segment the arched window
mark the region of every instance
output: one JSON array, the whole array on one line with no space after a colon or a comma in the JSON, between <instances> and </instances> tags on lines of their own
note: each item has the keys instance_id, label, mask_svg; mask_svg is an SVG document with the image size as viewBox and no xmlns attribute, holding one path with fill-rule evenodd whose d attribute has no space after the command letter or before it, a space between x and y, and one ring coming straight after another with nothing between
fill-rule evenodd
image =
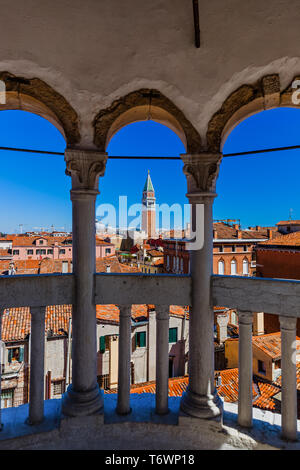
<instances>
[{"instance_id":1,"label":"arched window","mask_svg":"<svg viewBox=\"0 0 300 470\"><path fill-rule=\"evenodd\" d=\"M222 259L218 261L218 274L220 275L224 275L225 269L225 265L223 260Z\"/></svg>"},{"instance_id":2,"label":"arched window","mask_svg":"<svg viewBox=\"0 0 300 470\"><path fill-rule=\"evenodd\" d=\"M231 275L236 275L237 273L237 263L235 259L234 258L231 262Z\"/></svg>"},{"instance_id":3,"label":"arched window","mask_svg":"<svg viewBox=\"0 0 300 470\"><path fill-rule=\"evenodd\" d=\"M249 273L249 263L247 259L245 258L243 261L243 275L248 275Z\"/></svg>"}]
</instances>

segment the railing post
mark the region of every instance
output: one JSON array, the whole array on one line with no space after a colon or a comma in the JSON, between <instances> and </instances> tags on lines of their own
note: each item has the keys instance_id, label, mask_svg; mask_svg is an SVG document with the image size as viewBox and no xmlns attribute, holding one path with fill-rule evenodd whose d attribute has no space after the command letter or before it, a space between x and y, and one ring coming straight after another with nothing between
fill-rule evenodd
<instances>
[{"instance_id":1,"label":"railing post","mask_svg":"<svg viewBox=\"0 0 300 470\"><path fill-rule=\"evenodd\" d=\"M30 368L29 401L29 416L27 422L32 425L38 424L43 421L44 415L44 364L45 342L45 306L30 308L31 318L31 332L30 339L31 343L30 352Z\"/></svg>"},{"instance_id":2,"label":"railing post","mask_svg":"<svg viewBox=\"0 0 300 470\"><path fill-rule=\"evenodd\" d=\"M125 415L130 413L130 372L131 350L131 306L125 305L119 305L120 313L119 342L118 376L118 388L117 411L118 414Z\"/></svg>"},{"instance_id":3,"label":"railing post","mask_svg":"<svg viewBox=\"0 0 300 470\"><path fill-rule=\"evenodd\" d=\"M96 331L96 311L94 285L95 265L95 235L95 203L98 193L98 183L99 175L104 175L107 154L89 150L75 150L67 149L65 153L65 159L67 166L67 174L72 176L72 187L71 191L72 209L73 264L73 269L75 281L75 300L73 305L72 320L72 382L63 396L62 405L62 410L65 415L74 416L89 415L99 412L103 407L103 398L97 382Z\"/></svg>"},{"instance_id":4,"label":"railing post","mask_svg":"<svg viewBox=\"0 0 300 470\"><path fill-rule=\"evenodd\" d=\"M188 197L192 210L191 227L196 239L187 245L190 253L192 288L192 301L189 325L189 384L186 392L183 396L181 402L181 409L187 414L195 417L208 419L221 415L222 404L217 394L214 382L214 319L211 284L213 269L213 224L212 211L213 201L216 196L215 185L221 158L220 154L203 153L195 155L181 155L185 164L183 170L187 177Z\"/></svg>"},{"instance_id":5,"label":"railing post","mask_svg":"<svg viewBox=\"0 0 300 470\"><path fill-rule=\"evenodd\" d=\"M282 394L281 408L282 430L282 436L284 439L293 441L297 440L297 391L296 368L296 329L297 319L293 317L280 316L281 338L281 358L282 380L281 388Z\"/></svg>"},{"instance_id":6,"label":"railing post","mask_svg":"<svg viewBox=\"0 0 300 470\"><path fill-rule=\"evenodd\" d=\"M238 371L239 377L238 412L238 422L241 426L248 427L252 427L252 390L253 372L252 361L253 363L252 354L252 334L253 312L246 312L238 311L239 325L239 354L238 363L239 367Z\"/></svg>"},{"instance_id":7,"label":"railing post","mask_svg":"<svg viewBox=\"0 0 300 470\"><path fill-rule=\"evenodd\" d=\"M169 369L169 345L168 341L169 335L169 306L161 305L157 305L156 308L156 413L160 415L168 414L168 391Z\"/></svg>"}]
</instances>

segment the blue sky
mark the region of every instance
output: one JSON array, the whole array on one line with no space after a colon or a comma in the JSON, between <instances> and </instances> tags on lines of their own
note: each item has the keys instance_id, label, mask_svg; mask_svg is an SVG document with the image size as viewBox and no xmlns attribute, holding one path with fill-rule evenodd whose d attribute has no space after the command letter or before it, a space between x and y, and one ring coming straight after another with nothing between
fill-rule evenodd
<instances>
[{"instance_id":1,"label":"blue sky","mask_svg":"<svg viewBox=\"0 0 300 470\"><path fill-rule=\"evenodd\" d=\"M243 227L251 225L274 225L277 221L289 218L289 210L293 209L292 217L300 220L300 207L299 200L300 150L296 150L251 156L223 158L217 185L218 196L215 201L214 218L240 219ZM0 177L0 232L16 232L21 230L19 224L23 224L23 231L30 230L36 227L50 229L52 224L60 231L63 227L71 230L71 204L69 198L70 178L65 175L65 165L63 156L46 156L15 152L0 151L1 166ZM179 161L109 160L107 166L105 177L100 179L100 195L97 200L97 205L103 203L117 205L119 195L128 195L128 205L140 202L148 168L156 191L157 203L171 205L175 203L184 204L188 202L186 198L186 181L182 171L183 164ZM237 126L228 137L223 150L224 154L255 149L300 144L300 113L298 109L281 108L262 112L251 117ZM64 139L54 126L38 116L23 111L0 111L0 146L5 146L49 150L63 152L65 147ZM107 150L110 155L154 155L175 156L185 152L183 145L179 139L171 130L157 123L149 121L133 124L122 129L113 137Z\"/></svg>"}]
</instances>

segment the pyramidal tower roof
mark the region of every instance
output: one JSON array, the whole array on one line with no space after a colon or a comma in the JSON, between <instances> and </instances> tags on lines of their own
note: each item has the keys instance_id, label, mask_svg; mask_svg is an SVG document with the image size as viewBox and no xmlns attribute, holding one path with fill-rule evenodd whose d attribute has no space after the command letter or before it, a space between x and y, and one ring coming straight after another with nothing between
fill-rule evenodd
<instances>
[{"instance_id":1,"label":"pyramidal tower roof","mask_svg":"<svg viewBox=\"0 0 300 470\"><path fill-rule=\"evenodd\" d=\"M143 192L147 192L150 191L154 192L154 189L150 175L150 170L148 170L148 173L146 181L144 187Z\"/></svg>"}]
</instances>

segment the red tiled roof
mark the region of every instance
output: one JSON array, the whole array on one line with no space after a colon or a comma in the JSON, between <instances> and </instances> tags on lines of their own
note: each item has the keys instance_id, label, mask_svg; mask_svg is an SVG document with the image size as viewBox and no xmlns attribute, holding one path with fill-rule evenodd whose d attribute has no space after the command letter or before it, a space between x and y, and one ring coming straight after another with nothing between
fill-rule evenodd
<instances>
[{"instance_id":1,"label":"red tiled roof","mask_svg":"<svg viewBox=\"0 0 300 470\"><path fill-rule=\"evenodd\" d=\"M295 232L279 236L274 239L270 239L270 240L263 242L258 243L258 248L263 246L266 245L273 245L278 246L276 245L285 246L300 246L300 231L296 231L298 232Z\"/></svg>"},{"instance_id":2,"label":"red tiled roof","mask_svg":"<svg viewBox=\"0 0 300 470\"><path fill-rule=\"evenodd\" d=\"M276 224L277 226L280 225L300 225L300 220L288 220L286 221L281 221Z\"/></svg>"},{"instance_id":3,"label":"red tiled roof","mask_svg":"<svg viewBox=\"0 0 300 470\"><path fill-rule=\"evenodd\" d=\"M222 379L222 385L217 388L218 393L226 402L235 403L238 401L238 369L233 369L223 370L218 372ZM275 408L275 403L272 397L277 394L280 389L272 384L260 382L254 383L254 381L252 390L253 394L253 405L263 409L274 410ZM187 390L189 379L188 375L183 377L175 377L169 379L169 397L181 397L183 392ZM139 394L146 393L155 394L156 390L156 381L150 381L150 382L135 384L131 385L130 392ZM117 389L114 389L105 391L105 393L117 393Z\"/></svg>"},{"instance_id":4,"label":"red tiled roof","mask_svg":"<svg viewBox=\"0 0 300 470\"><path fill-rule=\"evenodd\" d=\"M253 336L252 340L252 344L261 350L269 356L274 360L281 358L281 335L280 331L275 333L265 334L266 335ZM300 338L296 337L296 350L300 352Z\"/></svg>"}]
</instances>

